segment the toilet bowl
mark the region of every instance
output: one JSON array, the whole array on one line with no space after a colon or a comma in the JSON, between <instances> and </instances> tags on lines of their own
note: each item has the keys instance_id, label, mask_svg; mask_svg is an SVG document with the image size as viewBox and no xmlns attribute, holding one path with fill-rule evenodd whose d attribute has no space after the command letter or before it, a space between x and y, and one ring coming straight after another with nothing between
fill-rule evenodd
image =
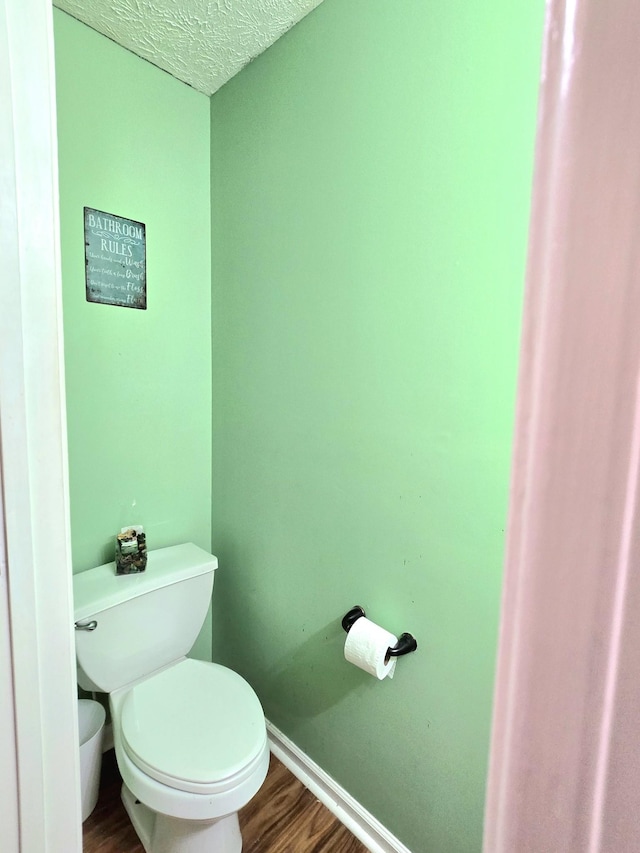
<instances>
[{"instance_id":1,"label":"toilet bowl","mask_svg":"<svg viewBox=\"0 0 640 853\"><path fill-rule=\"evenodd\" d=\"M211 590L216 559L190 544L149 553L146 577L115 577L112 563L74 577L78 682L86 689L100 689L109 694L116 758L123 781L122 799L133 825L147 853L240 853L242 845L237 812L259 791L268 770L269 752L264 715L256 693L240 675L221 665L186 658L184 653L194 640L208 607L202 603L202 591Z\"/></svg>"},{"instance_id":2,"label":"toilet bowl","mask_svg":"<svg viewBox=\"0 0 640 853\"><path fill-rule=\"evenodd\" d=\"M186 659L110 696L116 757L123 780L123 802L145 849L150 853L168 850L193 853L236 852L242 849L236 814L261 787L268 769L269 751L262 709L250 686L236 673L220 665Z\"/></svg>"}]
</instances>

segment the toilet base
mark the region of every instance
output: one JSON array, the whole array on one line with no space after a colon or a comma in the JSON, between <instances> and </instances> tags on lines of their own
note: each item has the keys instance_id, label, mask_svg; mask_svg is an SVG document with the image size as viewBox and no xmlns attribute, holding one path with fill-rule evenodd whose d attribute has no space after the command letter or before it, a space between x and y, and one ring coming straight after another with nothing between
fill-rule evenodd
<instances>
[{"instance_id":1,"label":"toilet base","mask_svg":"<svg viewBox=\"0 0 640 853\"><path fill-rule=\"evenodd\" d=\"M242 853L242 841L237 812L211 821L184 820L157 813L136 799L129 789L123 784L121 794L122 801L126 810L146 853Z\"/></svg>"}]
</instances>

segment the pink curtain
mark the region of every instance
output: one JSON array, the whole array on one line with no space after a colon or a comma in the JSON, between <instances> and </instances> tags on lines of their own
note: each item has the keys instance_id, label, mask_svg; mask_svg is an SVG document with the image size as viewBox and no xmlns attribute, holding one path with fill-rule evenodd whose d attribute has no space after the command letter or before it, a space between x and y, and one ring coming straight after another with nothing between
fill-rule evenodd
<instances>
[{"instance_id":1,"label":"pink curtain","mask_svg":"<svg viewBox=\"0 0 640 853\"><path fill-rule=\"evenodd\" d=\"M548 3L542 75L506 571L485 827L484 853L632 853L640 850L640 509L638 503L640 445L640 4L635 0L552 0Z\"/></svg>"}]
</instances>

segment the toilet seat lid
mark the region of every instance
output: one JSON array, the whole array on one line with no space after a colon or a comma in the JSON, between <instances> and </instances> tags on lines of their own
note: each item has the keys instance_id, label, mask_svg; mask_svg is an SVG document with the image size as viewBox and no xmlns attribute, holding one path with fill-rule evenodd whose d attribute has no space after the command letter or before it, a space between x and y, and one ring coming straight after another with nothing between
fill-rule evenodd
<instances>
[{"instance_id":1,"label":"toilet seat lid","mask_svg":"<svg viewBox=\"0 0 640 853\"><path fill-rule=\"evenodd\" d=\"M231 786L241 779L263 752L266 742L266 729L263 711L258 698L248 683L238 674L223 666L190 659L186 659L133 687L124 700L121 715L121 729L124 746L133 761L152 778L176 788L198 791L214 790Z\"/></svg>"}]
</instances>

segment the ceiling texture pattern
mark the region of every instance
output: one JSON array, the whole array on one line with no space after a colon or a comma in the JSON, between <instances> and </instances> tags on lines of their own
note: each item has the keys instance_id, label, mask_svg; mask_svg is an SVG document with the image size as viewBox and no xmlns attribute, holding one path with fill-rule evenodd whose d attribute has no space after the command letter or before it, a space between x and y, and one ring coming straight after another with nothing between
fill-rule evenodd
<instances>
[{"instance_id":1,"label":"ceiling texture pattern","mask_svg":"<svg viewBox=\"0 0 640 853\"><path fill-rule=\"evenodd\" d=\"M211 95L240 70L319 4L323 0L179 0L58 0L54 0L54 5L204 94Z\"/></svg>"}]
</instances>

